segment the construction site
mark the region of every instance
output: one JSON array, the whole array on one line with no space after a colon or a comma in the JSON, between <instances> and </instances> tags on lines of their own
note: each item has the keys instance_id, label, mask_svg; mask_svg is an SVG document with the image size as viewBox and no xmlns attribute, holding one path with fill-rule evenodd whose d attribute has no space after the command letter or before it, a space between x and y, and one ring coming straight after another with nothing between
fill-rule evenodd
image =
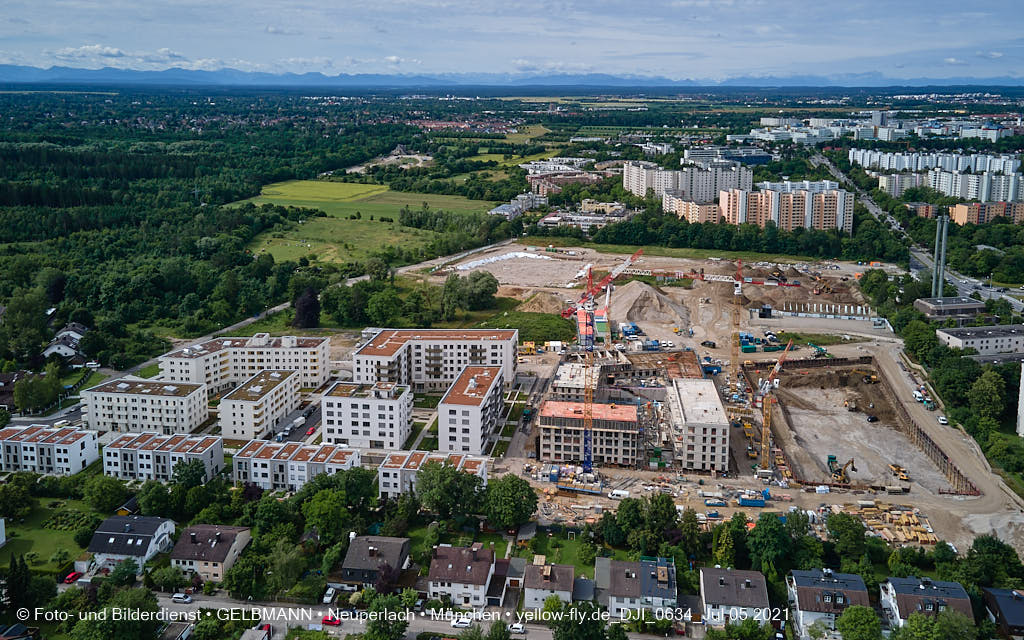
<instances>
[{"instance_id":1,"label":"construction site","mask_svg":"<svg viewBox=\"0 0 1024 640\"><path fill-rule=\"evenodd\" d=\"M896 267L830 262L789 264L689 259L599 253L590 249L508 246L493 249L434 272L437 279L454 269L483 268L498 277L502 294L522 298L521 311L559 314L574 321L579 340L552 359L541 351L521 354L525 371L533 361L552 367L531 394L534 420L525 426L520 456L503 459L497 469L521 473L542 494L541 520L579 527L615 507L619 499L659 492L671 494L679 508L693 508L706 527L741 510L756 519L759 511L805 510L820 527L829 511L844 510L860 517L874 534L898 544L930 545L941 539L967 544L976 535L998 531L1002 538L1024 549L1024 505L989 468L973 440L958 428L937 423L941 408L910 361L901 356L901 342L867 304L855 283L865 269ZM822 344L796 336L821 336Z\"/></svg>"}]
</instances>

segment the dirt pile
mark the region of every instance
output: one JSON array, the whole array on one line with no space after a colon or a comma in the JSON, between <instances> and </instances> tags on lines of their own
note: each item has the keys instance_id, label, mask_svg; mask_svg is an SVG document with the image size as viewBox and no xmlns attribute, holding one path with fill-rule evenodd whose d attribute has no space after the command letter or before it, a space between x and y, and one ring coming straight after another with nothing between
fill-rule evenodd
<instances>
[{"instance_id":1,"label":"dirt pile","mask_svg":"<svg viewBox=\"0 0 1024 640\"><path fill-rule=\"evenodd\" d=\"M553 314L557 314L561 312L563 305L560 297L553 293L545 291L539 291L516 308L517 311Z\"/></svg>"},{"instance_id":2,"label":"dirt pile","mask_svg":"<svg viewBox=\"0 0 1024 640\"><path fill-rule=\"evenodd\" d=\"M640 281L632 281L615 290L612 295L612 320L618 323L643 321L674 325L684 328L689 328L689 313L685 306L674 301L653 287Z\"/></svg>"}]
</instances>

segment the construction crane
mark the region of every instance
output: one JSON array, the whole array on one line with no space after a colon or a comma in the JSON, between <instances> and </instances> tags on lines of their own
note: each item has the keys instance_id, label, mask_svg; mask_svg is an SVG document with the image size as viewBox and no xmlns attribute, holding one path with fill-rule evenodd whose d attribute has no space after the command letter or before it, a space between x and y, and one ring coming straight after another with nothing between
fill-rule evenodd
<instances>
[{"instance_id":1,"label":"construction crane","mask_svg":"<svg viewBox=\"0 0 1024 640\"><path fill-rule=\"evenodd\" d=\"M762 469L770 469L770 446L772 405L775 401L773 394L773 382L781 370L788 353L793 345L794 340L790 339L767 377L763 381L760 389L762 397L762 422L761 445L761 454L759 466Z\"/></svg>"},{"instance_id":2,"label":"construction crane","mask_svg":"<svg viewBox=\"0 0 1024 640\"><path fill-rule=\"evenodd\" d=\"M581 337L585 351L584 386L583 439L583 469L584 473L590 473L593 468L592 441L593 419L593 398L594 392L591 375L593 363L594 337L594 317L592 309L581 309L580 312L585 314L585 329Z\"/></svg>"},{"instance_id":3,"label":"construction crane","mask_svg":"<svg viewBox=\"0 0 1024 640\"><path fill-rule=\"evenodd\" d=\"M595 284L593 282L592 269L588 269L588 276L587 287L576 302L565 309L562 313L562 317L569 318L575 313L577 309L589 303L618 277L643 254L643 249L640 249L622 263L614 268L603 278Z\"/></svg>"},{"instance_id":4,"label":"construction crane","mask_svg":"<svg viewBox=\"0 0 1024 640\"><path fill-rule=\"evenodd\" d=\"M741 390L740 375L740 363L739 358L741 337L740 339L740 311L742 287L742 259L737 262L737 270L734 282L734 303L732 309L732 347L731 352L732 372L735 389L735 393L739 394Z\"/></svg>"}]
</instances>

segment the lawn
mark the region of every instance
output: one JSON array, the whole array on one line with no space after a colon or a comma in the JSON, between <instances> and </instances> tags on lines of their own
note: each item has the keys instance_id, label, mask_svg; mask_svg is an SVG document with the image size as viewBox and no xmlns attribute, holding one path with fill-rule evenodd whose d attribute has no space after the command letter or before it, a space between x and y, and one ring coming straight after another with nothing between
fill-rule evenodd
<instances>
[{"instance_id":1,"label":"lawn","mask_svg":"<svg viewBox=\"0 0 1024 640\"><path fill-rule=\"evenodd\" d=\"M403 445L402 449L406 450L410 450L413 444L426 425L424 422L413 422L413 428L409 436Z\"/></svg>"},{"instance_id":2,"label":"lawn","mask_svg":"<svg viewBox=\"0 0 1024 640\"><path fill-rule=\"evenodd\" d=\"M450 544L456 546L465 544L467 546L473 542L482 542L486 547L494 549L497 558L504 558L507 550L507 543L499 533L490 533L478 532L472 536L466 532L458 531L440 536L439 544ZM428 526L424 525L410 530L405 534L410 540L410 555L416 558L426 551L425 546L425 540Z\"/></svg>"},{"instance_id":3,"label":"lawn","mask_svg":"<svg viewBox=\"0 0 1024 640\"><path fill-rule=\"evenodd\" d=\"M232 336L245 337L254 335L258 333L269 333L273 335L289 335L319 336L334 335L338 330L324 327L301 329L293 327L291 323L294 317L294 310L289 308L264 317L244 327L227 332ZM326 321L330 318L322 313L320 321Z\"/></svg>"},{"instance_id":4,"label":"lawn","mask_svg":"<svg viewBox=\"0 0 1024 640\"><path fill-rule=\"evenodd\" d=\"M443 397L440 395L428 395L416 394L414 397L414 407L419 408L435 408Z\"/></svg>"},{"instance_id":5,"label":"lawn","mask_svg":"<svg viewBox=\"0 0 1024 640\"><path fill-rule=\"evenodd\" d=\"M489 201L470 200L464 197L390 191L387 186L325 181L296 180L266 185L259 196L235 203L274 204L318 209L325 212L329 217L308 219L285 231L267 231L254 238L249 247L253 252L268 251L278 260L296 260L302 257L328 262L345 262L366 257L387 245L423 246L436 236L435 232L403 227L394 222L381 222L380 217L389 217L396 220L402 207L420 208L425 202L430 208L461 212L485 212L495 204ZM348 219L358 213L361 219Z\"/></svg>"},{"instance_id":6,"label":"lawn","mask_svg":"<svg viewBox=\"0 0 1024 640\"><path fill-rule=\"evenodd\" d=\"M506 424L501 431L501 437L512 437L514 434L516 426L515 424Z\"/></svg>"},{"instance_id":7,"label":"lawn","mask_svg":"<svg viewBox=\"0 0 1024 640\"><path fill-rule=\"evenodd\" d=\"M428 435L423 438L418 449L422 451L437 451L438 447L438 436L430 436Z\"/></svg>"},{"instance_id":8,"label":"lawn","mask_svg":"<svg viewBox=\"0 0 1024 640\"><path fill-rule=\"evenodd\" d=\"M536 137L543 136L551 131L541 124L534 124L523 127L516 133L509 133L505 135L505 139L509 142L515 144L521 144L529 141Z\"/></svg>"},{"instance_id":9,"label":"lawn","mask_svg":"<svg viewBox=\"0 0 1024 640\"><path fill-rule=\"evenodd\" d=\"M159 363L155 363L142 368L134 374L139 377L146 378L152 378L158 375L160 371Z\"/></svg>"},{"instance_id":10,"label":"lawn","mask_svg":"<svg viewBox=\"0 0 1024 640\"><path fill-rule=\"evenodd\" d=\"M540 343L547 341L570 341L575 337L576 329L572 321L565 319L558 315L545 313L511 311L495 316L491 319L481 322L476 327L481 328L518 329L520 341L532 341Z\"/></svg>"},{"instance_id":11,"label":"lawn","mask_svg":"<svg viewBox=\"0 0 1024 640\"><path fill-rule=\"evenodd\" d=\"M496 443L490 453L491 457L503 457L507 452L511 442L505 440L501 440Z\"/></svg>"},{"instance_id":12,"label":"lawn","mask_svg":"<svg viewBox=\"0 0 1024 640\"><path fill-rule=\"evenodd\" d=\"M594 578L594 563L584 564L580 559L580 553L583 541L578 537L574 540L570 540L561 535L550 537L543 530L538 529L537 536L539 540L536 554L546 556L547 561L553 563L575 565L577 575L583 575L589 578ZM535 552L528 546L514 549L513 556L521 557L531 561ZM556 539L559 545L556 549L551 544Z\"/></svg>"},{"instance_id":13,"label":"lawn","mask_svg":"<svg viewBox=\"0 0 1024 640\"><path fill-rule=\"evenodd\" d=\"M74 512L93 514L93 510L81 500L61 500L50 498L39 498L38 506L30 512L23 522L17 522L11 518L6 519L6 531L8 539L0 556L0 569L7 569L11 555L22 555L31 552L36 553L41 563L29 565L34 571L53 572L60 568L49 560L56 550L63 548L68 551L70 560L77 558L84 550L74 542L75 527L65 530L44 527L43 523L54 516L66 518ZM61 507L50 507L50 503L61 503Z\"/></svg>"},{"instance_id":14,"label":"lawn","mask_svg":"<svg viewBox=\"0 0 1024 640\"><path fill-rule=\"evenodd\" d=\"M844 339L842 335L807 333L778 332L777 336L781 344L786 344L791 338L796 346L806 346L809 342L821 346L825 346L863 342L868 339L858 336L849 336L849 339Z\"/></svg>"},{"instance_id":15,"label":"lawn","mask_svg":"<svg viewBox=\"0 0 1024 640\"><path fill-rule=\"evenodd\" d=\"M748 261L797 262L813 261L819 259L814 257L739 251L727 251L708 249L686 248L673 248L658 246L643 246L645 255L689 259L705 259L715 257L726 259L742 259ZM557 247L586 247L602 253L607 253L628 255L633 253L640 247L632 245L617 245L582 242L578 239L542 236L529 236L518 240L521 244L532 246L540 246L553 245Z\"/></svg>"}]
</instances>

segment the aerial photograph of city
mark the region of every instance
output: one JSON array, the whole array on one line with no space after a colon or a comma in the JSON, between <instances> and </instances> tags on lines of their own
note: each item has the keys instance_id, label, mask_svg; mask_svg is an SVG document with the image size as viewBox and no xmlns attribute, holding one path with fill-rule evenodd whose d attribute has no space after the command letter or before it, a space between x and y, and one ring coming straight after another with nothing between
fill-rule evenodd
<instances>
[{"instance_id":1,"label":"aerial photograph of city","mask_svg":"<svg viewBox=\"0 0 1024 640\"><path fill-rule=\"evenodd\" d=\"M882 0L379 0L375 3L248 0L6 0L0 13L0 640L638 640L673 637L719 640L1022 640L1024 632L1024 8L1022 1Z\"/></svg>"}]
</instances>

